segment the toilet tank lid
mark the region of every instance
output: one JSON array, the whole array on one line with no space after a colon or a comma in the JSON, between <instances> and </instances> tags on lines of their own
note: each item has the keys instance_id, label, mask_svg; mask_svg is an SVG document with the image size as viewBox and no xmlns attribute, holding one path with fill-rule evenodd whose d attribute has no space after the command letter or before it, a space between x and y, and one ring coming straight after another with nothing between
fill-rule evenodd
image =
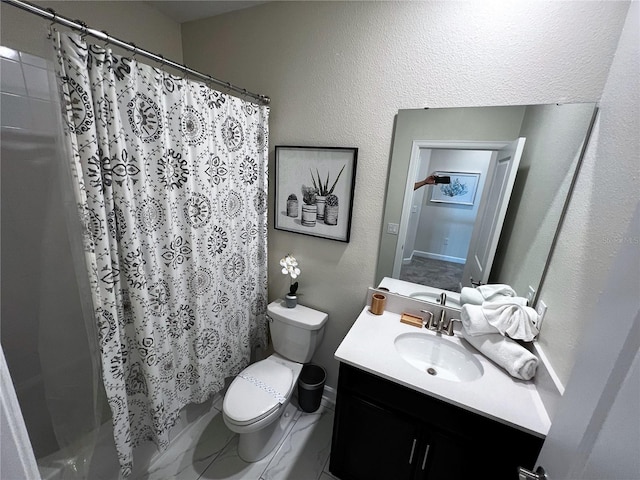
<instances>
[{"instance_id":1,"label":"toilet tank lid","mask_svg":"<svg viewBox=\"0 0 640 480\"><path fill-rule=\"evenodd\" d=\"M319 329L325 324L328 319L328 314L302 305L298 304L293 308L287 308L284 300L277 300L269 303L267 310L268 315L273 318L288 324L311 330L315 330Z\"/></svg>"}]
</instances>

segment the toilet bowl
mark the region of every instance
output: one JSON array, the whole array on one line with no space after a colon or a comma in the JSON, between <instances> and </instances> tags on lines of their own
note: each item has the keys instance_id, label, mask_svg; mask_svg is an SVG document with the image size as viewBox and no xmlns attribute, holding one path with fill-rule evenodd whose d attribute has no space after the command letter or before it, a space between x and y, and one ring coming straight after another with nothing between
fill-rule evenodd
<instances>
[{"instance_id":1,"label":"toilet bowl","mask_svg":"<svg viewBox=\"0 0 640 480\"><path fill-rule=\"evenodd\" d=\"M263 458L274 448L293 418L296 409L290 403L296 383L303 366L274 354L266 359L250 365L237 376L227 390L223 403L223 419L229 429L239 434L238 454L244 461L255 462Z\"/></svg>"},{"instance_id":2,"label":"toilet bowl","mask_svg":"<svg viewBox=\"0 0 640 480\"><path fill-rule=\"evenodd\" d=\"M238 454L243 461L254 462L265 457L276 445L283 436L297 409L290 402L292 396L304 363L308 362L323 336L324 326L328 318L327 314L299 305L294 308L288 308L279 300L268 305L269 324L275 353L265 359L248 366L233 380L226 393L223 402L223 420L230 430L239 434Z\"/></svg>"}]
</instances>

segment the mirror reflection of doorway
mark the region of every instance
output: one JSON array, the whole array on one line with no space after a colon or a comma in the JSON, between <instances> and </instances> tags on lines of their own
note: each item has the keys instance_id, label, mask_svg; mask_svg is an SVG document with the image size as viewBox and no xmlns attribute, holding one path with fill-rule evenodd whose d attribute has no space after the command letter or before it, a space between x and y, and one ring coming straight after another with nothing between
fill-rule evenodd
<instances>
[{"instance_id":1,"label":"mirror reflection of doorway","mask_svg":"<svg viewBox=\"0 0 640 480\"><path fill-rule=\"evenodd\" d=\"M420 181L435 171L447 176L452 173L477 174L477 181L473 186L463 177L452 176L453 185L427 185L414 190L399 279L456 292L460 292L460 284L474 225L477 215L493 153L493 151L420 148L418 168L415 181ZM464 185L463 195L456 195L454 185ZM469 192L469 188L474 188L476 192ZM471 197L469 202L469 193L475 193ZM465 201L460 200L464 195Z\"/></svg>"},{"instance_id":2,"label":"mirror reflection of doorway","mask_svg":"<svg viewBox=\"0 0 640 480\"><path fill-rule=\"evenodd\" d=\"M434 148L426 142L419 146L415 143L410 167L400 234L401 240L394 264L394 277L414 283L423 284L459 293L462 286L470 286L474 280L486 283L524 143L524 138L497 148L475 143L478 149L473 149L471 145L450 143L448 148ZM413 190L414 182L419 182L432 174L448 176L451 180L450 185L427 185Z\"/></svg>"}]
</instances>

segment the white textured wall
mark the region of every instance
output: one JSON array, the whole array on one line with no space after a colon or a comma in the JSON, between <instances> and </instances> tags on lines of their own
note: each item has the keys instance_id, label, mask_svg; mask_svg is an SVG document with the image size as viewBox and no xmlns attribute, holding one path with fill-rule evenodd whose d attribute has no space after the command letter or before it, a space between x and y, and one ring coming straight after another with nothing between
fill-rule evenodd
<instances>
[{"instance_id":1,"label":"white textured wall","mask_svg":"<svg viewBox=\"0 0 640 480\"><path fill-rule=\"evenodd\" d=\"M178 62L182 61L181 25L144 2L138 1L43 1L37 0L32 2L45 9L52 8L59 14L74 20L78 19L84 21L90 27L100 30L105 30L111 35L124 41L135 43L138 47L162 54L167 58ZM45 38L50 22L40 17L3 3L1 7L1 31L0 38L3 45L36 55L48 58L51 52L50 42Z\"/></svg>"},{"instance_id":2,"label":"white textured wall","mask_svg":"<svg viewBox=\"0 0 640 480\"><path fill-rule=\"evenodd\" d=\"M562 379L566 379L574 362L576 347L580 344L584 321L589 318L603 289L603 284L612 266L612 261L622 244L630 244L640 248L640 238L626 236L627 229L640 199L640 4L635 0L630 8L624 35L615 53L612 67L601 98L599 115L570 206L541 296L549 307L549 316L543 328L544 334L541 338L541 345L549 355ZM608 323L611 329L616 329L616 310L601 320ZM633 290L640 296L640 285L632 285ZM617 301L626 302L624 296Z\"/></svg>"},{"instance_id":3,"label":"white textured wall","mask_svg":"<svg viewBox=\"0 0 640 480\"><path fill-rule=\"evenodd\" d=\"M272 100L270 131L271 151L276 144L359 147L359 156L351 241L347 244L269 229L270 300L285 294L286 280L279 272L278 259L289 251L300 259L303 272L300 278L301 303L329 312L330 317L324 342L313 360L328 368L328 385L336 386L337 366L333 353L364 305L366 288L373 285L379 244L394 117L399 108L444 107L599 101L628 7L626 2L292 2L272 3L182 25L185 63L253 91L269 95ZM631 172L630 158L597 158L591 154L576 195L575 207L555 258L555 268L541 296L551 305L542 342L562 381L567 379L573 364L574 339L581 333L581 312L590 305L594 278L607 264L612 246L603 241L604 223L609 221L608 236L623 231L629 200L609 199L592 187L593 175L612 172L606 163L613 160L619 172ZM575 283L572 294L562 296L563 305L559 308L560 293L551 293L566 282ZM597 192L599 219L589 210ZM605 254L594 266L593 261L601 249ZM590 234L597 234L601 240L590 243ZM630 87L621 85L621 95ZM620 139L629 146L629 137Z\"/></svg>"}]
</instances>

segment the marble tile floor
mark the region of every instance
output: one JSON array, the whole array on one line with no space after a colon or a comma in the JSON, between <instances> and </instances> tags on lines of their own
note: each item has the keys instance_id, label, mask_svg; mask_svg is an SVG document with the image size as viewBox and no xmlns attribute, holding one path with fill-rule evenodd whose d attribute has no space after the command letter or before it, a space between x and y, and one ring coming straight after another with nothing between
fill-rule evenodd
<instances>
[{"instance_id":1,"label":"marble tile floor","mask_svg":"<svg viewBox=\"0 0 640 480\"><path fill-rule=\"evenodd\" d=\"M207 414L203 416L172 442L171 446L150 466L148 472L134 480L166 480L170 479L183 480L232 480L236 479L257 480L338 480L328 472L329 459L334 412L334 405L323 398L320 408L315 413L306 413L297 408L297 400L294 396L291 403L294 417L283 439L266 458L254 463L246 463L237 456L238 435L230 431L224 423L221 410L223 398L218 399Z\"/></svg>"}]
</instances>

